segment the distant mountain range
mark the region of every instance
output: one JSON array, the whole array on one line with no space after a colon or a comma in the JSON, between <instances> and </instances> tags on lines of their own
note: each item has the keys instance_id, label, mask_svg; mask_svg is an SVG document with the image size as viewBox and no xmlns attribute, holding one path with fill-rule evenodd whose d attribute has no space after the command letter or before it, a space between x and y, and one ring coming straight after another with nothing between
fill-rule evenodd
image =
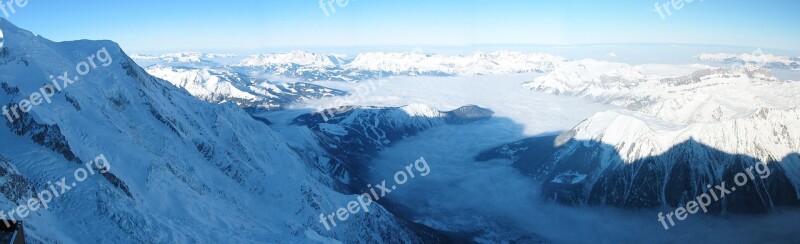
<instances>
[{"instance_id":1,"label":"distant mountain range","mask_svg":"<svg viewBox=\"0 0 800 244\"><path fill-rule=\"evenodd\" d=\"M145 69L150 74L165 80L176 86L184 89L194 96L207 101L216 103L231 102L239 106L247 108L267 110L279 109L305 99L317 99L325 97L344 96L346 92L304 82L288 83L272 83L264 79L253 77L243 73L223 69L207 68L174 67L158 64Z\"/></svg>"},{"instance_id":2,"label":"distant mountain range","mask_svg":"<svg viewBox=\"0 0 800 244\"><path fill-rule=\"evenodd\" d=\"M475 153L478 160L510 159L518 170L536 181L546 199L569 205L597 204L629 208L671 208L682 204L761 161L769 164L770 174L736 190L743 193L718 202L710 208L716 213L765 213L781 206L800 206L800 82L774 78L769 69L797 69L797 58L769 56L766 63L747 55L701 54L699 60L746 64L740 67L717 68L704 64L676 65L633 65L587 59L574 61L543 53L500 52L447 55L411 53L363 53L353 57L302 52L246 56L194 53L128 56L112 41L53 42L3 21L4 45L0 50L0 99L6 107L18 108L53 79L50 75L76 72L76 66L106 49L110 62L73 78L74 82L31 109L0 125L0 211L26 204L49 183L69 175L99 153L110 160L109 172L81 183L51 203L52 207L24 218L27 238L35 242L239 242L414 243L475 241L450 238L470 234L450 233L411 221L390 205L374 204L368 213L355 214L328 232L319 221L320 215L344 207L364 190L370 179L369 163L379 152L436 127L463 125L496 119L492 109L469 104L447 112L418 102L396 107L353 106L324 111L291 110L289 105L307 100L344 96L348 93L314 83L320 81L358 82L389 76L470 76L529 73L536 78L520 84L520 89L577 97L614 105L617 109L595 114L566 132L514 141ZM261 115L280 112L292 115L285 124L275 125Z\"/></svg>"},{"instance_id":3,"label":"distant mountain range","mask_svg":"<svg viewBox=\"0 0 800 244\"><path fill-rule=\"evenodd\" d=\"M243 70L264 74L294 78L306 81L330 80L335 81L357 81L390 75L415 76L427 75L432 76L481 75L512 73L543 72L552 70L553 64L564 59L552 55L536 53L507 52L503 51L487 53L479 52L468 55L447 55L408 53L362 53L353 58L342 55L325 55L301 51L295 51L287 53L245 56L239 57L233 61L229 60L225 65L228 69ZM204 66L219 66L212 60L236 57L232 55L190 53L179 53L158 56L136 55L135 60L145 64L165 64L176 67L181 66L199 67Z\"/></svg>"},{"instance_id":4,"label":"distant mountain range","mask_svg":"<svg viewBox=\"0 0 800 244\"><path fill-rule=\"evenodd\" d=\"M731 64L735 64L741 66L757 66L765 68L780 69L800 70L800 57L780 56L769 54L765 54L759 49L752 53L748 54L736 54L718 53L714 54L708 53L704 53L697 56L700 61L719 62Z\"/></svg>"},{"instance_id":5,"label":"distant mountain range","mask_svg":"<svg viewBox=\"0 0 800 244\"><path fill-rule=\"evenodd\" d=\"M562 135L531 138L489 150L479 155L479 159L511 158L521 170L543 181L543 190L548 197L569 204L598 203L629 207L667 207L681 205L692 196L703 193L707 184L718 184L748 165L768 161L775 174L771 178L754 184L748 190L752 196L728 199L713 208L718 212L765 212L779 205L797 205L800 194L799 162L796 152L800 151L800 134L797 107L800 102L800 82L780 80L771 75L769 69L792 69L796 58L772 56L758 56L768 64L757 66L752 55L701 54L698 58L702 61L733 63L744 62L741 66L718 68L703 64L681 65L633 65L588 59L568 60L548 55L502 52L455 56L402 53L363 53L350 60L343 56L321 55L297 51L292 53L252 56L226 67L230 70L255 69L283 77L304 77L310 80L355 81L372 78L376 71L386 75L425 76L480 75L525 72L542 73L532 81L521 84L524 88L560 95L575 96L619 106L623 109L595 115ZM433 126L439 119L384 118L381 114L392 111L373 108L348 108L340 120L325 122L311 114L297 118L294 123L310 127L330 158L338 160L328 166L328 171L346 185L356 181L353 173L362 170L371 153L396 140ZM428 107L424 117L436 118L442 113ZM371 125L351 124L366 114ZM762 199L759 203L749 202L753 196ZM417 125L395 127L397 123ZM382 111L376 114L363 111ZM377 134L368 131L385 131Z\"/></svg>"},{"instance_id":6,"label":"distant mountain range","mask_svg":"<svg viewBox=\"0 0 800 244\"><path fill-rule=\"evenodd\" d=\"M76 184L69 192L53 200L49 209L32 213L23 219L27 241L73 243L110 242L295 242L302 243L311 240L354 242L377 242L382 241L417 243L440 238L436 233L393 215L377 204L372 205L369 213L354 215L328 232L319 222L320 214L334 211L355 198L335 191L328 172L320 171L289 147L283 137L233 103L216 104L203 101L164 80L151 76L124 53L116 43L109 41L52 42L2 20L0 27L4 33L5 45L0 51L1 99L4 105L14 106L48 82L50 74L75 73L76 64L84 62L101 50L108 50L110 61L107 67L100 66L79 78L43 103L12 121L3 120L0 132L0 167L3 173L0 179L0 209L9 210L25 204L37 193L62 177L72 178L72 172L97 155L104 154L111 165L109 173ZM266 98L269 93L253 93L256 98ZM301 89L296 85L288 89Z\"/></svg>"}]
</instances>

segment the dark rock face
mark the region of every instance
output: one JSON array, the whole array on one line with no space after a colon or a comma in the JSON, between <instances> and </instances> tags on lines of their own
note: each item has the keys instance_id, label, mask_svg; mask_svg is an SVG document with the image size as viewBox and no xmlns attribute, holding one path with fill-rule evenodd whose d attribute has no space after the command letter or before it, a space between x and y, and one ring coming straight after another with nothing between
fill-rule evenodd
<instances>
[{"instance_id":1,"label":"dark rock face","mask_svg":"<svg viewBox=\"0 0 800 244\"><path fill-rule=\"evenodd\" d=\"M710 213L763 213L771 211L777 206L800 206L798 191L787 175L787 169L793 169L800 161L799 154L792 154L779 161L768 162L765 167L758 159L746 155L730 154L692 140L674 146L662 154L629 162L622 160L613 146L594 141L580 141L570 140L556 147L558 139L553 136L543 136L508 144L482 153L475 159L483 161L498 158L508 158L514 160L514 166L529 176L542 180L542 192L549 199L568 205L590 204L595 205L610 205L623 208L671 208L682 206L704 194L715 194L720 198L708 207ZM738 173L745 173L746 183L740 186L735 182L743 180ZM724 194L715 186L723 186L729 193Z\"/></svg>"},{"instance_id":2,"label":"dark rock face","mask_svg":"<svg viewBox=\"0 0 800 244\"><path fill-rule=\"evenodd\" d=\"M30 138L34 142L62 155L66 159L69 161L80 163L79 159L77 157L72 151L66 139L62 134L58 125L50 125L38 123L29 113L20 113L19 118L12 121L6 121L6 124L10 130L19 136ZM10 107L19 106L16 104L9 104L6 106Z\"/></svg>"},{"instance_id":3,"label":"dark rock face","mask_svg":"<svg viewBox=\"0 0 800 244\"><path fill-rule=\"evenodd\" d=\"M10 130L19 136L29 138L34 142L61 155L67 160L81 165L83 161L75 155L69 143L61 132L61 130L58 125L51 125L39 123L29 113L21 113L20 118L11 122L5 121ZM107 172L102 175L107 181L122 192L129 197L133 197L126 184L126 183L110 172ZM19 187L13 188L18 189Z\"/></svg>"},{"instance_id":4,"label":"dark rock face","mask_svg":"<svg viewBox=\"0 0 800 244\"><path fill-rule=\"evenodd\" d=\"M476 161L486 161L499 158L506 158L510 159L514 162L513 166L530 176L539 179L545 174L544 170L546 170L545 164L550 160L553 153L555 153L556 147L554 143L556 136L543 136L530 138L500 146L500 147L482 152L476 156Z\"/></svg>"},{"instance_id":5,"label":"dark rock face","mask_svg":"<svg viewBox=\"0 0 800 244\"><path fill-rule=\"evenodd\" d=\"M0 156L0 194L11 202L22 203L35 194L34 190L30 182L23 177L16 169L14 165L1 155Z\"/></svg>"},{"instance_id":6,"label":"dark rock face","mask_svg":"<svg viewBox=\"0 0 800 244\"><path fill-rule=\"evenodd\" d=\"M708 207L709 211L720 213L762 213L770 211L776 206L798 206L800 202L795 187L787 178L783 165L797 163L790 158L798 155L790 156L780 162L774 161L767 164L769 174L761 174L755 171L760 160L745 155L729 154L694 141L687 141L672 148L661 155L643 159L627 164L619 164L603 173L592 186L587 201L592 204L608 204L629 208L669 206L673 207L683 205L701 195L714 190L718 196L726 195ZM740 186L736 184L736 174L750 172L754 176L749 176L746 183ZM723 193L714 187L723 185L731 193Z\"/></svg>"},{"instance_id":7,"label":"dark rock face","mask_svg":"<svg viewBox=\"0 0 800 244\"><path fill-rule=\"evenodd\" d=\"M474 105L468 105L459 108L452 111L447 112L448 116L446 121L451 124L466 123L477 121L490 119L493 116L494 112L488 109L482 108L478 106Z\"/></svg>"}]
</instances>

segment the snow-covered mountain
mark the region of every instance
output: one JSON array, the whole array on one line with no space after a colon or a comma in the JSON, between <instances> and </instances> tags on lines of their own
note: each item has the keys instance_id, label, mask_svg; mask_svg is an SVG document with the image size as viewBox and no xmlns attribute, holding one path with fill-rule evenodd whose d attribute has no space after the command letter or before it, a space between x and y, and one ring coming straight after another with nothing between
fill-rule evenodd
<instances>
[{"instance_id":1,"label":"snow-covered mountain","mask_svg":"<svg viewBox=\"0 0 800 244\"><path fill-rule=\"evenodd\" d=\"M256 55L250 56L237 63L240 66L272 66L284 69L277 69L285 71L292 65L301 66L305 68L330 68L337 67L342 61L339 57L331 55L324 55L302 51L297 50L288 53Z\"/></svg>"},{"instance_id":2,"label":"snow-covered mountain","mask_svg":"<svg viewBox=\"0 0 800 244\"><path fill-rule=\"evenodd\" d=\"M155 65L145 69L149 74L167 81L178 87L185 89L194 96L204 100L217 103L232 102L242 107L248 108L277 109L305 99L316 99L335 96L345 96L346 92L302 82L294 83L273 84L265 80L245 75L241 73L223 69L176 67Z\"/></svg>"},{"instance_id":3,"label":"snow-covered mountain","mask_svg":"<svg viewBox=\"0 0 800 244\"><path fill-rule=\"evenodd\" d=\"M673 207L678 206L707 191L707 186L734 181L732 176L759 162L768 163L772 175L740 188L739 193L713 205L715 212L764 212L772 210L775 206L800 204L800 142L799 83L792 81L779 81L766 70L749 67L734 69L700 69L687 75L673 76L653 74L642 67L581 61L566 67L561 67L526 84L527 88L558 94L578 96L601 101L626 108L597 114L561 135L532 138L501 146L483 153L478 158L484 160L499 157L511 158L517 167L542 181L545 196L567 203L597 203L636 208L643 207Z\"/></svg>"},{"instance_id":4,"label":"snow-covered mountain","mask_svg":"<svg viewBox=\"0 0 800 244\"><path fill-rule=\"evenodd\" d=\"M555 94L577 96L599 101L652 115L667 121L679 123L712 122L740 117L752 113L761 108L770 108L787 109L798 104L800 84L792 81L779 81L766 70L749 67L740 69L716 68L706 68L702 66L693 66L683 68L686 75L674 76L653 74L647 70L646 66L632 66L624 64L590 61L579 61L559 67L554 71L525 84L526 88Z\"/></svg>"},{"instance_id":5,"label":"snow-covered mountain","mask_svg":"<svg viewBox=\"0 0 800 244\"><path fill-rule=\"evenodd\" d=\"M352 82L388 76L435 76L480 75L543 72L549 71L564 59L556 56L540 53L528 53L501 51L488 53L478 52L466 55L451 55L408 53L386 53L382 52L362 53L351 59L347 55L333 54L326 55L297 50L292 52L244 56L196 53L176 53L160 55L133 55L134 60L141 65L147 67L158 65L169 67L214 68L220 70L234 70L244 73L252 73L261 75L297 79L310 82L317 81L345 81Z\"/></svg>"},{"instance_id":6,"label":"snow-covered mountain","mask_svg":"<svg viewBox=\"0 0 800 244\"><path fill-rule=\"evenodd\" d=\"M193 67L211 67L219 65L219 62L223 60L236 60L240 59L240 55L228 54L200 53L199 52L183 52L179 53L170 53L159 55L133 54L129 56L141 66L147 67L158 64L163 65Z\"/></svg>"},{"instance_id":7,"label":"snow-covered mountain","mask_svg":"<svg viewBox=\"0 0 800 244\"><path fill-rule=\"evenodd\" d=\"M719 62L731 64L739 64L740 66L751 65L759 66L764 68L800 70L800 57L781 56L763 53L759 50L751 54L746 53L742 54L716 53L717 54L704 53L697 56L698 59L702 61L715 62Z\"/></svg>"},{"instance_id":8,"label":"snow-covered mountain","mask_svg":"<svg viewBox=\"0 0 800 244\"><path fill-rule=\"evenodd\" d=\"M149 71L160 71L152 73L160 78L175 76L164 73L169 68L185 70L196 70L211 69L217 72L229 72L239 76L258 77L270 77L276 80L287 80L316 81L324 80L347 81L356 81L380 77L384 75L379 72L372 72L352 70L344 70L341 66L346 56L340 55L323 55L302 51L295 51L287 53L243 56L225 54L212 54L195 52L183 53L172 53L160 55L146 55L136 54L132 56L135 61Z\"/></svg>"},{"instance_id":9,"label":"snow-covered mountain","mask_svg":"<svg viewBox=\"0 0 800 244\"><path fill-rule=\"evenodd\" d=\"M641 113L622 110L605 112L593 116L571 130L559 136L539 137L509 144L483 153L479 158L485 160L498 157L507 157L515 160L515 165L530 175L544 181L543 188L544 194L552 199L571 204L587 203L612 205L635 208L648 207L676 207L707 191L707 185L718 185L725 181L729 188L733 183L735 174L746 171L757 162L766 162L771 170L765 178L758 177L729 196L711 207L716 212L766 212L783 205L800 206L800 139L800 114L797 108L788 110L763 109L746 117L711 123L698 123L689 125L670 123Z\"/></svg>"},{"instance_id":10,"label":"snow-covered mountain","mask_svg":"<svg viewBox=\"0 0 800 244\"><path fill-rule=\"evenodd\" d=\"M534 137L493 148L478 155L478 159L511 158L518 169L541 182L542 195L565 204L605 204L628 208L672 208L683 204L722 182L732 183L734 175L761 161L769 164L770 176L756 179L710 207L713 212L768 212L779 206L800 206L800 102L800 82L779 80L755 64L764 63L749 56L700 55L702 61L746 63L739 68L714 68L708 65L636 65L587 59L574 61L539 53L500 52L451 55L408 53L363 53L353 57L299 51L241 57L191 53L127 57L113 42L79 42L53 43L31 35L13 34L29 44L15 44L2 50L2 98L12 105L42 85L24 82L30 77L47 82L47 75L69 69L101 47L107 47L115 61L109 67L101 67L53 98L55 102L36 108L0 132L0 141L15 143L0 150L0 182L6 210L28 199L49 180L71 172L76 163L102 152L113 162L111 171L70 193L81 197L59 199L52 210L27 219L33 239L45 243L81 229L97 229L108 236L72 235L66 242L121 241L201 242L227 240L242 242L390 242L407 243L442 241L442 233L406 220L406 206L383 202L368 214L356 215L331 231L324 230L317 217L345 206L371 182L374 158L399 142L439 126L468 123L490 119L494 112L474 105L445 112L420 103L397 107L342 107L296 116L307 111L253 111L249 108L276 109L301 100L346 95L341 91L311 84L316 81L359 81L388 76L473 76L518 73L542 73L523 87L553 94L575 96L615 105L623 109L596 114L560 135ZM771 57L774 66L793 68L797 58ZM433 217L415 219L443 231L452 230ZM287 123L272 125L262 117L276 114ZM274 84L263 78L304 82ZM144 71L132 62L149 65Z\"/></svg>"},{"instance_id":11,"label":"snow-covered mountain","mask_svg":"<svg viewBox=\"0 0 800 244\"><path fill-rule=\"evenodd\" d=\"M611 94L626 92L643 82L647 77L644 68L640 66L632 66L627 64L585 59L587 60L572 61L560 63L550 72L542 76L538 77L533 81L525 84L526 88L542 91L559 95L568 95L581 96L594 99L602 99Z\"/></svg>"},{"instance_id":12,"label":"snow-covered mountain","mask_svg":"<svg viewBox=\"0 0 800 244\"><path fill-rule=\"evenodd\" d=\"M22 101L51 81L50 75L71 77L77 73L76 65L93 62L98 66L84 75L75 76L70 84L44 102L0 127L0 168L2 168L0 205L5 211L26 204L34 193L46 188L49 183L64 177L71 178L75 170L102 153L109 162L109 173L78 183L68 192L52 201L49 208L33 212L24 219L27 239L32 242L86 243L91 242L290 242L305 243L313 241L336 242L391 242L416 243L436 237L435 233L424 232L411 223L397 218L378 205L373 205L369 212L354 215L328 232L319 222L319 214L333 212L356 198L332 191L326 172L319 171L294 152L276 132L231 103L215 104L204 102L162 80L149 75L124 53L117 44L109 41L52 42L0 20L6 45L0 51L0 100L9 107L23 105Z\"/></svg>"},{"instance_id":13,"label":"snow-covered mountain","mask_svg":"<svg viewBox=\"0 0 800 244\"><path fill-rule=\"evenodd\" d=\"M537 53L528 53L499 51L490 53L478 52L467 55L448 55L405 53L362 53L346 64L345 68L356 70L378 71L398 75L478 75L501 74L532 72L542 72L551 70L555 64L563 59L552 55Z\"/></svg>"}]
</instances>

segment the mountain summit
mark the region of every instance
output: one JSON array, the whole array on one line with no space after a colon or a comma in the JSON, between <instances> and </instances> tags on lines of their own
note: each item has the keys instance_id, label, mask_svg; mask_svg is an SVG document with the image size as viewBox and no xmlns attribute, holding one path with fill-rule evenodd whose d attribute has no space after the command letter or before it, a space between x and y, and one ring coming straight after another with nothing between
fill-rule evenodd
<instances>
[{"instance_id":1,"label":"mountain summit","mask_svg":"<svg viewBox=\"0 0 800 244\"><path fill-rule=\"evenodd\" d=\"M25 204L49 184L65 177L69 181L76 170L99 155L104 155L110 166L106 175L91 177L74 185L71 190L52 200L47 210L40 210L23 218L29 241L78 243L127 241L140 242L307 242L311 240L370 241L421 242L420 237L403 221L397 219L375 203L369 213L354 215L329 232L318 223L320 214L333 211L356 198L335 192L325 183L327 175L310 168L270 127L254 119L234 104L213 104L200 100L167 82L149 75L126 55L115 42L107 41L87 41L53 42L17 27L6 21L0 21L0 28L5 34L5 45L0 51L0 101L9 108L27 107L25 101L42 100L33 97L42 87L57 81L61 86L57 92L12 120L2 122L0 128L0 168L3 172L0 201L1 210L9 210ZM64 83L55 77L63 76L71 82ZM84 63L92 67L85 73Z\"/></svg>"}]
</instances>

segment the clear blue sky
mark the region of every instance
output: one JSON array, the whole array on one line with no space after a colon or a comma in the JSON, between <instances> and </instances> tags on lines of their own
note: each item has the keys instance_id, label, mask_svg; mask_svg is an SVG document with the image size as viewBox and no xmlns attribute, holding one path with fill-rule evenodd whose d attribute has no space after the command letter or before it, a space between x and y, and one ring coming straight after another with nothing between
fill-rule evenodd
<instances>
[{"instance_id":1,"label":"clear blue sky","mask_svg":"<svg viewBox=\"0 0 800 244\"><path fill-rule=\"evenodd\" d=\"M202 51L266 51L279 48L383 46L463 46L485 44L575 45L588 44L661 43L707 44L800 50L800 1L708 0L686 3L681 10L671 9L672 15L663 19L654 9L655 3L664 3L670 0L581 0L454 0L446 1L424 0L350 0L346 7L340 7L334 2L335 14L328 8L329 16L320 8L318 0L243 0L231 1L209 0L142 0L134 1L84 0L78 1L56 0L29 0L29 4L8 19L19 26L56 41L80 39L108 39L116 41L131 52Z\"/></svg>"}]
</instances>

